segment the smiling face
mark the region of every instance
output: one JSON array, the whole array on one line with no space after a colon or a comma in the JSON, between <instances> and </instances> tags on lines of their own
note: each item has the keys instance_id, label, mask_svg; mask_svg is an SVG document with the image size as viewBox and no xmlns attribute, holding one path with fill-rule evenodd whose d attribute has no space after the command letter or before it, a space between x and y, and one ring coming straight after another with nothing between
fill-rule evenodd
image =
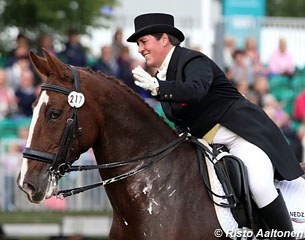
<instances>
[{"instance_id":1,"label":"smiling face","mask_svg":"<svg viewBox=\"0 0 305 240\"><path fill-rule=\"evenodd\" d=\"M138 48L138 52L144 57L146 62L149 67L152 67L159 68L170 50L173 46L171 45L167 34L163 34L161 38L159 40L157 39L152 35L147 35L140 37L137 41Z\"/></svg>"}]
</instances>

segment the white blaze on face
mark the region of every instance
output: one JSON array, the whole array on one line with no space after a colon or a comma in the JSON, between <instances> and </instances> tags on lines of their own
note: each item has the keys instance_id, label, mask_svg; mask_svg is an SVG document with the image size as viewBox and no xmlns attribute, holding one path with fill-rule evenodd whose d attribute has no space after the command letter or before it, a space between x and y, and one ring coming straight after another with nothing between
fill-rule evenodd
<instances>
[{"instance_id":1,"label":"white blaze on face","mask_svg":"<svg viewBox=\"0 0 305 240\"><path fill-rule=\"evenodd\" d=\"M40 110L42 105L48 103L49 97L46 92L47 91L43 91L40 96L38 103L35 107L33 111L33 115L29 131L28 139L27 140L26 147L30 147L31 145L32 140L34 131L39 115ZM28 169L28 160L25 158L23 158L20 174L19 185L22 186L23 184L24 178Z\"/></svg>"}]
</instances>

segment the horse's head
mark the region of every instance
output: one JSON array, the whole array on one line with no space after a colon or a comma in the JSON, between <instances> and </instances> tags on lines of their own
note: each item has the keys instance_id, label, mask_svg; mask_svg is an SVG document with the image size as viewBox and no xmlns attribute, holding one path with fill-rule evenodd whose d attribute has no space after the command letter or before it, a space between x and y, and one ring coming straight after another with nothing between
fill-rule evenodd
<instances>
[{"instance_id":1,"label":"horse's head","mask_svg":"<svg viewBox=\"0 0 305 240\"><path fill-rule=\"evenodd\" d=\"M27 195L30 201L34 203L39 203L56 193L58 180L67 167L77 159L81 153L87 150L93 145L98 133L95 125L93 116L88 116L89 111L85 111L89 104L85 92L83 92L82 79L86 77L85 71L79 71L74 67L69 66L63 63L55 57L44 51L45 58L41 58L34 53L30 51L30 59L37 73L43 81L41 88L41 92L34 105L33 115L21 169L17 181L19 186ZM86 135L81 133L86 131Z\"/></svg>"}]
</instances>

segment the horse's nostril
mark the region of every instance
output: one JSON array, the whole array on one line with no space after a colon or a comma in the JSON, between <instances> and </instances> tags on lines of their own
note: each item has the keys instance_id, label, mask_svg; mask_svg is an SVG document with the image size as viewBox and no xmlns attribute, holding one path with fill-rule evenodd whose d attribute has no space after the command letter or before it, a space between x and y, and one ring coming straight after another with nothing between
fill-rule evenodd
<instances>
[{"instance_id":1,"label":"horse's nostril","mask_svg":"<svg viewBox=\"0 0 305 240\"><path fill-rule=\"evenodd\" d=\"M30 195L34 195L36 190L35 191L35 187L31 184L27 182L24 182L23 185L23 190Z\"/></svg>"}]
</instances>

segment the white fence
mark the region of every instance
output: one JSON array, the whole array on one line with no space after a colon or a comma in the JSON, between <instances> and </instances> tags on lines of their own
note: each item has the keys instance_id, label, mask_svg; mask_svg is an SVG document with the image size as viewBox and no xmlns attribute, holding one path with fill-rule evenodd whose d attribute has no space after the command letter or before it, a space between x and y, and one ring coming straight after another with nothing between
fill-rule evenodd
<instances>
[{"instance_id":1,"label":"white fence","mask_svg":"<svg viewBox=\"0 0 305 240\"><path fill-rule=\"evenodd\" d=\"M39 237L62 236L74 236L99 237L107 237L109 233L111 226L112 222L112 218L104 216L103 217L91 216L78 216L80 217L72 216L64 216L61 223L37 223L33 224L7 223L2 226L5 233L7 237L19 238L20 237Z\"/></svg>"},{"instance_id":2,"label":"white fence","mask_svg":"<svg viewBox=\"0 0 305 240\"><path fill-rule=\"evenodd\" d=\"M27 199L26 195L17 187L16 180L22 161L22 151L25 145L25 140L19 139L2 139L0 142L0 211L21 211L35 210L39 211L44 210L74 210L78 211L103 210L109 210L111 207L103 187L96 188L73 196L68 197L63 200L57 199L54 197L45 201L43 204L39 205L30 203ZM59 183L60 189L66 189L86 185L101 181L100 176L97 170L90 170L92 171L74 172L61 179ZM92 151L89 151L81 155L81 158L76 163L80 165L96 164Z\"/></svg>"}]
</instances>

